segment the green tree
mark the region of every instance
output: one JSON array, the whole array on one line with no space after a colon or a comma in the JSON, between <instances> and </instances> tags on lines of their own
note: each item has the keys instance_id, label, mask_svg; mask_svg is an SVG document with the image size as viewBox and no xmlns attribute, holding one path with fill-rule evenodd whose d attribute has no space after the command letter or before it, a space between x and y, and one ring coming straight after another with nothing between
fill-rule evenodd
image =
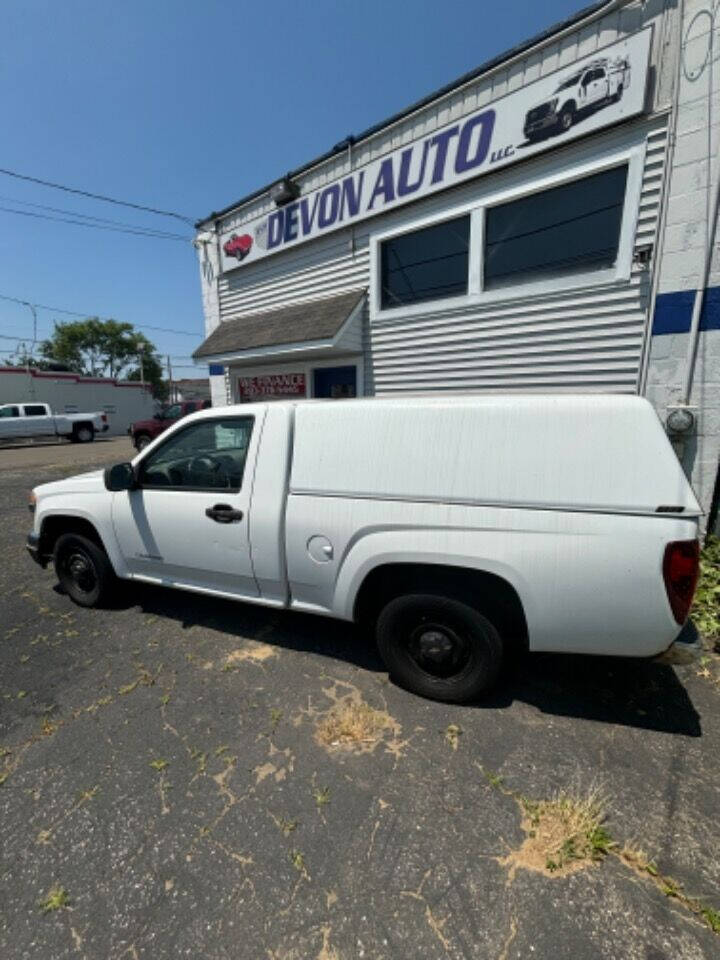
<instances>
[{"instance_id":1,"label":"green tree","mask_svg":"<svg viewBox=\"0 0 720 960\"><path fill-rule=\"evenodd\" d=\"M84 320L61 323L57 325L51 338L41 344L40 351L43 356L65 364L72 369L86 375L140 380L139 354L143 355L143 371L146 381L152 384L154 396L161 396L165 386L162 380L162 370L156 349L151 341L129 323L91 317Z\"/></svg>"},{"instance_id":2,"label":"green tree","mask_svg":"<svg viewBox=\"0 0 720 960\"><path fill-rule=\"evenodd\" d=\"M163 375L163 369L158 355L154 353L149 354L145 352L143 355L143 366L142 373L144 381L152 385L152 392L154 398L163 402L167 401L169 393L168 385ZM129 371L125 376L126 379L132 381L139 381L141 378L141 371L139 365Z\"/></svg>"}]
</instances>

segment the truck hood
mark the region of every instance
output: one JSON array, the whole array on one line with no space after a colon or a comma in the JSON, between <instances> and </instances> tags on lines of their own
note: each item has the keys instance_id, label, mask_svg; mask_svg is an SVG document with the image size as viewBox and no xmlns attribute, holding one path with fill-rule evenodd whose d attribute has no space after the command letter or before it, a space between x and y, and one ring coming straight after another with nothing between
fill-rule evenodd
<instances>
[{"instance_id":1,"label":"truck hood","mask_svg":"<svg viewBox=\"0 0 720 960\"><path fill-rule=\"evenodd\" d=\"M105 489L104 482L104 470L101 469L72 476L64 479L43 484L33 489L38 499L49 495L74 493L72 494L93 493Z\"/></svg>"}]
</instances>

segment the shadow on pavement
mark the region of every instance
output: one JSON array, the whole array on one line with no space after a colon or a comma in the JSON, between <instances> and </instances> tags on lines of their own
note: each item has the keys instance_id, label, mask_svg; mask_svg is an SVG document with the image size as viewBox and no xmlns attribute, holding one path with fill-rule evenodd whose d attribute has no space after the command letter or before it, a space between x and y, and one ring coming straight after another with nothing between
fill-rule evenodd
<instances>
[{"instance_id":1,"label":"shadow on pavement","mask_svg":"<svg viewBox=\"0 0 720 960\"><path fill-rule=\"evenodd\" d=\"M470 706L476 709L507 709L516 701L527 703L549 715L578 718L692 737L701 737L700 716L671 666L646 660L551 654L529 654L508 671L499 688L484 700ZM136 585L132 602L139 602L143 611L178 620L185 629L195 626L210 628L237 637L252 638L259 635L263 642L289 650L308 652L341 660L371 671L385 671L372 638L352 624L301 613L277 610L156 587Z\"/></svg>"}]
</instances>

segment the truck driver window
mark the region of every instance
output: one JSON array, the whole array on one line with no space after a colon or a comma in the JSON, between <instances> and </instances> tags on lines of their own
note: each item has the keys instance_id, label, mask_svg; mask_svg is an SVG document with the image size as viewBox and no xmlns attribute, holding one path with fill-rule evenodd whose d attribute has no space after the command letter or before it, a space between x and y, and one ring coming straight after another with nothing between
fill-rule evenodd
<instances>
[{"instance_id":1,"label":"truck driver window","mask_svg":"<svg viewBox=\"0 0 720 960\"><path fill-rule=\"evenodd\" d=\"M529 280L561 276L591 269L611 268L617 260L628 167L624 165L491 208L486 211L484 253L484 288L492 289Z\"/></svg>"},{"instance_id":2,"label":"truck driver window","mask_svg":"<svg viewBox=\"0 0 720 960\"><path fill-rule=\"evenodd\" d=\"M389 239L381 243L381 309L467 294L470 229L470 216L466 215Z\"/></svg>"},{"instance_id":3,"label":"truck driver window","mask_svg":"<svg viewBox=\"0 0 720 960\"><path fill-rule=\"evenodd\" d=\"M44 406L38 405L25 405L24 410L25 416L45 416L48 414Z\"/></svg>"},{"instance_id":4,"label":"truck driver window","mask_svg":"<svg viewBox=\"0 0 720 960\"><path fill-rule=\"evenodd\" d=\"M241 417L199 421L172 435L157 449L143 461L139 480L141 488L167 488L188 490L237 492L241 486L254 417Z\"/></svg>"}]
</instances>

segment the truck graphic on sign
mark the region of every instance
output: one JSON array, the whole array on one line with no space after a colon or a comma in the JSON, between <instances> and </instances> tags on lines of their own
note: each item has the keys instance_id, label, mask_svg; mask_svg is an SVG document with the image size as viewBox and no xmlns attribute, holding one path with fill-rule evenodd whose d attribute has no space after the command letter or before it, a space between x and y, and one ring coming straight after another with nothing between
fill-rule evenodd
<instances>
[{"instance_id":1,"label":"truck graphic on sign","mask_svg":"<svg viewBox=\"0 0 720 960\"><path fill-rule=\"evenodd\" d=\"M630 83L630 65L628 59L619 57L615 59L601 58L592 61L560 82L553 95L532 107L526 114L523 129L524 135L529 142L536 142L548 136L566 132L580 119L588 114L620 100Z\"/></svg>"}]
</instances>

